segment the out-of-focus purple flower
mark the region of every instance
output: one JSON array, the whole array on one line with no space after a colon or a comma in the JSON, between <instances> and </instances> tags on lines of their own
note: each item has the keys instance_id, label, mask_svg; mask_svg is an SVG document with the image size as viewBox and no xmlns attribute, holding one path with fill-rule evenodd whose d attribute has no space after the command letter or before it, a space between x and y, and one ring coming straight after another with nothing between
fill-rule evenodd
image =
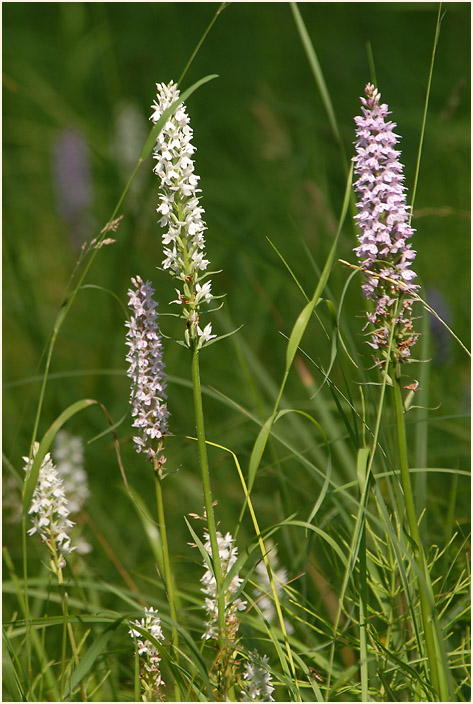
<instances>
[{"instance_id":1,"label":"out-of-focus purple flower","mask_svg":"<svg viewBox=\"0 0 473 704\"><path fill-rule=\"evenodd\" d=\"M394 148L400 138L394 133L395 123L385 119L390 113L386 104L380 103L380 94L372 84L367 84L365 91L366 98L361 98L363 116L355 116L356 130L354 172L357 178L353 186L358 196L356 221L359 229L359 244L354 250L365 273L362 289L365 297L375 303L374 311L367 314L368 320L374 327L369 344L376 351L377 364L384 364L390 339L390 329L394 323L392 354L395 360L406 361L410 354L410 349L419 336L413 332L412 319L412 299L408 296L419 288L412 283L416 275L410 268L416 254L408 240L414 231L410 224L410 214L405 194L403 167L399 159L400 152Z\"/></svg>"},{"instance_id":2,"label":"out-of-focus purple flower","mask_svg":"<svg viewBox=\"0 0 473 704\"><path fill-rule=\"evenodd\" d=\"M57 210L70 228L71 241L74 246L79 246L88 234L88 229L91 225L89 210L92 200L92 186L89 153L86 141L83 135L76 130L67 127L58 135L53 148L53 181L56 194Z\"/></svg>"},{"instance_id":3,"label":"out-of-focus purple flower","mask_svg":"<svg viewBox=\"0 0 473 704\"><path fill-rule=\"evenodd\" d=\"M450 361L451 353L451 344L452 338L448 331L445 327L433 314L429 314L429 320L431 336L435 346L434 355L434 360L440 364L446 364ZM426 292L426 300L429 305L446 324L450 326L452 316L451 311L442 293L437 288L429 288Z\"/></svg>"},{"instance_id":4,"label":"out-of-focus purple flower","mask_svg":"<svg viewBox=\"0 0 473 704\"><path fill-rule=\"evenodd\" d=\"M147 122L144 116L133 102L120 102L114 112L113 126L111 134L110 154L117 164L124 183L127 182L137 163L149 130ZM138 170L129 188L127 196L127 205L137 212L140 207L139 195L142 191L143 183L146 174L145 170Z\"/></svg>"}]
</instances>

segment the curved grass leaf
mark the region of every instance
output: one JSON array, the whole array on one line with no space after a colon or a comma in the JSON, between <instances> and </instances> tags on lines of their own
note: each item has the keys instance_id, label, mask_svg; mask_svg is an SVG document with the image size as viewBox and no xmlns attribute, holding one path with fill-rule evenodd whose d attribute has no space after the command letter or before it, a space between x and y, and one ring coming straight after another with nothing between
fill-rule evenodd
<instances>
[{"instance_id":1,"label":"curved grass leaf","mask_svg":"<svg viewBox=\"0 0 473 704\"><path fill-rule=\"evenodd\" d=\"M68 697L72 695L74 691L84 677L85 677L96 661L102 654L110 638L119 626L123 623L124 616L116 620L101 633L97 636L92 644L81 659L79 664L72 674L63 697Z\"/></svg>"},{"instance_id":2,"label":"curved grass leaf","mask_svg":"<svg viewBox=\"0 0 473 704\"><path fill-rule=\"evenodd\" d=\"M343 553L339 545L330 535L320 528L311 524L306 521L293 520L280 521L279 526L291 526L302 527L315 533L325 540L329 544L340 559L344 566L347 566L348 562L347 557Z\"/></svg>"},{"instance_id":3,"label":"curved grass leaf","mask_svg":"<svg viewBox=\"0 0 473 704\"><path fill-rule=\"evenodd\" d=\"M31 468L27 474L23 491L23 515L27 514L38 478L41 465L57 433L64 424L77 413L99 402L89 399L83 399L72 404L59 415L46 432L40 443L32 464Z\"/></svg>"},{"instance_id":4,"label":"curved grass leaf","mask_svg":"<svg viewBox=\"0 0 473 704\"><path fill-rule=\"evenodd\" d=\"M215 577L212 558L209 552L205 549L204 545L188 521L186 516L184 516L184 519L195 543L201 554L203 561L207 566Z\"/></svg>"},{"instance_id":5,"label":"curved grass leaf","mask_svg":"<svg viewBox=\"0 0 473 704\"><path fill-rule=\"evenodd\" d=\"M229 332L222 335L217 336L209 341L202 345L202 348L207 347L225 338L233 335L239 331L243 326L244 325L240 325L239 327ZM207 311L210 312L212 311Z\"/></svg>"},{"instance_id":6,"label":"curved grass leaf","mask_svg":"<svg viewBox=\"0 0 473 704\"><path fill-rule=\"evenodd\" d=\"M251 492L256 475L257 470L260 464L263 453L267 443L268 437L271 431L273 424L273 417L269 417L266 421L259 432L251 453L249 465L248 478L248 491Z\"/></svg>"},{"instance_id":7,"label":"curved grass leaf","mask_svg":"<svg viewBox=\"0 0 473 704\"><path fill-rule=\"evenodd\" d=\"M289 370L292 364L293 360L312 314L312 313L318 302L311 300L303 309L296 320L289 339L286 352L286 372Z\"/></svg>"},{"instance_id":8,"label":"curved grass leaf","mask_svg":"<svg viewBox=\"0 0 473 704\"><path fill-rule=\"evenodd\" d=\"M26 701L28 700L23 690L21 683L21 678L19 677L12 660L11 653L14 654L14 650L10 644L7 636L3 633L3 638L4 642L2 652L3 695L6 696L7 700L14 702ZM23 676L23 681L25 681L24 674Z\"/></svg>"},{"instance_id":9,"label":"curved grass leaf","mask_svg":"<svg viewBox=\"0 0 473 704\"><path fill-rule=\"evenodd\" d=\"M322 101L325 107L333 133L342 150L344 165L346 169L346 158L343 144L337 123L332 103L318 59L309 35L302 17L296 2L290 2L295 21L308 61L321 95Z\"/></svg>"}]
</instances>

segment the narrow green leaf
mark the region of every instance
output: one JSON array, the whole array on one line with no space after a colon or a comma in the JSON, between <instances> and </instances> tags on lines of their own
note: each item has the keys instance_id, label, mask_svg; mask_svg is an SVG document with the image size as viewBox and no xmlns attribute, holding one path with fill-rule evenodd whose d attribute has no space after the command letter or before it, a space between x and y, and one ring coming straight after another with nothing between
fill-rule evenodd
<instances>
[{"instance_id":1,"label":"narrow green leaf","mask_svg":"<svg viewBox=\"0 0 473 704\"><path fill-rule=\"evenodd\" d=\"M347 566L347 558L343 553L338 543L327 533L318 527L304 521L294 520L287 520L279 523L279 525L291 525L305 528L312 531L321 537L332 547L334 551L339 557L343 565Z\"/></svg>"},{"instance_id":2,"label":"narrow green leaf","mask_svg":"<svg viewBox=\"0 0 473 704\"><path fill-rule=\"evenodd\" d=\"M368 464L370 453L370 448L359 448L357 455L357 474L360 491L363 494L365 486L367 471Z\"/></svg>"},{"instance_id":3,"label":"narrow green leaf","mask_svg":"<svg viewBox=\"0 0 473 704\"><path fill-rule=\"evenodd\" d=\"M244 325L240 325L239 327L229 332L222 335L216 337L212 339L203 345L202 344L202 348L207 347L225 338L233 335L239 331L243 326Z\"/></svg>"},{"instance_id":4,"label":"narrow green leaf","mask_svg":"<svg viewBox=\"0 0 473 704\"><path fill-rule=\"evenodd\" d=\"M73 692L92 667L99 656L101 656L109 639L116 629L123 622L123 617L116 620L97 637L81 659L79 664L72 674L67 688L65 693L65 697L69 697Z\"/></svg>"},{"instance_id":5,"label":"narrow green leaf","mask_svg":"<svg viewBox=\"0 0 473 704\"><path fill-rule=\"evenodd\" d=\"M81 286L80 285L79 290L93 289L101 291L108 294L112 297L118 302L126 317L128 316L128 309L123 303L122 299L112 291L104 287L98 285L90 284L85 284Z\"/></svg>"},{"instance_id":6,"label":"narrow green leaf","mask_svg":"<svg viewBox=\"0 0 473 704\"><path fill-rule=\"evenodd\" d=\"M326 110L333 133L336 139L343 147L332 103L316 53L309 35L302 17L296 2L290 2L291 7L302 44L306 53L308 61L321 95L322 100Z\"/></svg>"},{"instance_id":7,"label":"narrow green leaf","mask_svg":"<svg viewBox=\"0 0 473 704\"><path fill-rule=\"evenodd\" d=\"M118 421L95 436L87 441L88 446L89 445L110 433L113 433L125 420L129 414L128 410Z\"/></svg>"},{"instance_id":8,"label":"narrow green leaf","mask_svg":"<svg viewBox=\"0 0 473 704\"><path fill-rule=\"evenodd\" d=\"M6 700L19 702L27 700L22 688L20 679L16 671L10 654L10 650L13 650L8 638L5 634L3 635L4 643L2 653L3 693L6 698Z\"/></svg>"},{"instance_id":9,"label":"narrow green leaf","mask_svg":"<svg viewBox=\"0 0 473 704\"><path fill-rule=\"evenodd\" d=\"M226 592L235 576L248 560L252 553L259 549L260 547L257 537L255 538L250 545L246 547L243 551L241 551L231 569L226 573L222 587L223 591ZM239 596L252 574L254 566L247 575L237 592L233 595L233 599Z\"/></svg>"},{"instance_id":10,"label":"narrow green leaf","mask_svg":"<svg viewBox=\"0 0 473 704\"><path fill-rule=\"evenodd\" d=\"M330 452L330 448L329 444L328 439L322 427L309 413L295 409L283 409L275 416L274 424L281 418L290 413L294 413L310 420L312 424L314 424L322 436L324 442L326 446L328 451Z\"/></svg>"},{"instance_id":11,"label":"narrow green leaf","mask_svg":"<svg viewBox=\"0 0 473 704\"><path fill-rule=\"evenodd\" d=\"M272 416L266 420L266 421L262 428L261 428L253 448L250 459L248 477L248 492L250 493L252 489L258 467L259 467L261 460L273 422L273 416Z\"/></svg>"},{"instance_id":12,"label":"narrow green leaf","mask_svg":"<svg viewBox=\"0 0 473 704\"><path fill-rule=\"evenodd\" d=\"M297 278L295 274L281 253L269 237L266 237L269 243L275 251L288 271L297 286L304 297L307 301L309 300L302 286Z\"/></svg>"},{"instance_id":13,"label":"narrow green leaf","mask_svg":"<svg viewBox=\"0 0 473 704\"><path fill-rule=\"evenodd\" d=\"M202 556L204 562L208 567L214 575L214 570L212 562L211 556L207 550L205 549L204 545L193 529L185 515L184 519L193 538Z\"/></svg>"},{"instance_id":14,"label":"narrow green leaf","mask_svg":"<svg viewBox=\"0 0 473 704\"><path fill-rule=\"evenodd\" d=\"M293 327L289 340L286 353L286 372L288 372L292 364L295 355L305 331L315 305L314 301L312 299L302 310Z\"/></svg>"}]
</instances>

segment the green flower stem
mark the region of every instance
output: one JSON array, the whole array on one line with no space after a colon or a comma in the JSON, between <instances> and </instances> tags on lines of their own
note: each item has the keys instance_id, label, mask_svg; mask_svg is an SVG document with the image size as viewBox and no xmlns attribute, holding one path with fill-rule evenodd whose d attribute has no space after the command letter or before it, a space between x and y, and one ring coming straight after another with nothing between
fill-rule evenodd
<instances>
[{"instance_id":1,"label":"green flower stem","mask_svg":"<svg viewBox=\"0 0 473 704\"><path fill-rule=\"evenodd\" d=\"M177 616L174 593L174 582L170 564L169 551L165 518L162 485L163 474L157 458L154 458L153 465L155 484L158 518L163 558L164 577L171 618L176 625L177 621ZM175 661L178 665L178 632L177 627L173 624L171 634L171 638L174 651ZM175 678L174 683L175 701L179 701L179 687Z\"/></svg>"},{"instance_id":2,"label":"green flower stem","mask_svg":"<svg viewBox=\"0 0 473 704\"><path fill-rule=\"evenodd\" d=\"M400 381L395 373L393 380L394 400L398 440L401 480L410 535L414 545L414 556L422 578L418 579L422 619L432 686L439 701L449 701L449 695L446 677L439 677L439 663L437 657L436 637L434 621L434 615L432 611L433 596L429 573L420 536L408 464L407 446L402 395Z\"/></svg>"},{"instance_id":3,"label":"green flower stem","mask_svg":"<svg viewBox=\"0 0 473 704\"><path fill-rule=\"evenodd\" d=\"M63 615L63 631L62 636L61 659L60 695L60 700L63 701L63 696L66 683L67 657L68 622L68 596L64 587L64 583L62 569L57 567L57 562L56 565L57 571L56 573L60 595ZM53 559L50 563L53 564Z\"/></svg>"},{"instance_id":4,"label":"green flower stem","mask_svg":"<svg viewBox=\"0 0 473 704\"><path fill-rule=\"evenodd\" d=\"M371 701L369 694L369 677L367 647L367 599L368 597L367 592L366 537L366 515L363 516L363 526L361 530L359 561L359 569L360 577L359 592L360 596L359 605L360 631L360 675L362 691L362 701L367 702Z\"/></svg>"},{"instance_id":5,"label":"green flower stem","mask_svg":"<svg viewBox=\"0 0 473 704\"><path fill-rule=\"evenodd\" d=\"M225 601L223 589L223 577L217 539L209 472L206 444L199 366L199 351L197 347L197 341L194 340L192 350L192 374L195 416L203 490L208 529L212 552L212 559L217 588L219 643L220 647L224 646L225 632Z\"/></svg>"}]
</instances>

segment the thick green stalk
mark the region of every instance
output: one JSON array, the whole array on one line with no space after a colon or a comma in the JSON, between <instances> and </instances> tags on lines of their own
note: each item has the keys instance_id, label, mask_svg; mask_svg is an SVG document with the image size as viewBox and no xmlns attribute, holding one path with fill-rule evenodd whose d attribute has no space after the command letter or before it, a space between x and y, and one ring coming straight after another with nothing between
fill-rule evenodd
<instances>
[{"instance_id":1,"label":"thick green stalk","mask_svg":"<svg viewBox=\"0 0 473 704\"><path fill-rule=\"evenodd\" d=\"M223 577L217 539L209 472L205 434L199 366L199 351L197 347L197 342L194 342L192 350L192 376L195 414L196 430L198 443L202 482L208 529L212 552L212 559L217 588L219 643L222 648L224 644L225 634L225 599L223 589Z\"/></svg>"},{"instance_id":2,"label":"thick green stalk","mask_svg":"<svg viewBox=\"0 0 473 704\"><path fill-rule=\"evenodd\" d=\"M408 463L407 446L402 395L400 381L394 374L393 376L394 403L396 419L401 477L406 513L410 534L414 547L414 556L421 576L418 580L423 628L432 686L439 701L449 701L449 695L446 677L439 677L439 662L437 658L436 637L432 608L433 597L429 573L420 537Z\"/></svg>"},{"instance_id":3,"label":"thick green stalk","mask_svg":"<svg viewBox=\"0 0 473 704\"><path fill-rule=\"evenodd\" d=\"M153 463L155 482L158 519L162 549L164 573L164 578L171 618L176 625L177 622L177 616L174 593L174 581L171 569L170 563L164 507L162 487L162 469L156 458ZM175 662L178 664L178 632L177 627L173 624L171 634L171 638L174 651ZM178 683L175 678L174 683L175 701L179 701L180 692Z\"/></svg>"}]
</instances>

